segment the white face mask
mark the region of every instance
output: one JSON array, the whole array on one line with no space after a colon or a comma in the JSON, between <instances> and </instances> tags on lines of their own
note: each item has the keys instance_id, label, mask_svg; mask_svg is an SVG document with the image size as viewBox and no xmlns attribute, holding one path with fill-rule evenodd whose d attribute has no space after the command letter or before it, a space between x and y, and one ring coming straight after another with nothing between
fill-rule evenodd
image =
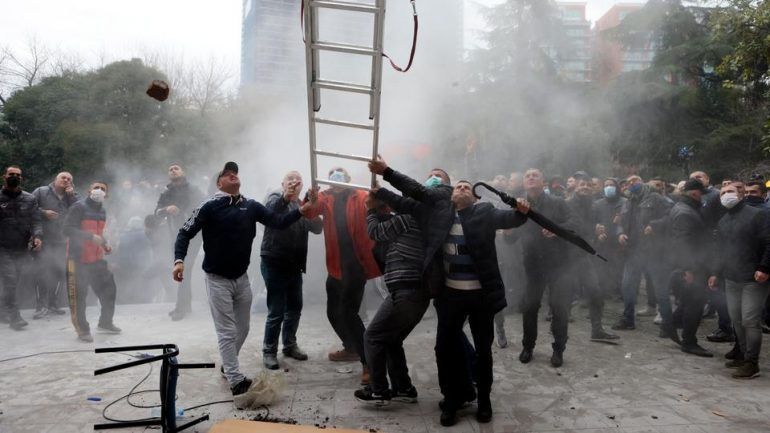
<instances>
[{"instance_id":1,"label":"white face mask","mask_svg":"<svg viewBox=\"0 0 770 433\"><path fill-rule=\"evenodd\" d=\"M90 192L89 197L90 199L98 203L102 203L103 202L106 195L106 192L100 189L94 189Z\"/></svg>"},{"instance_id":2,"label":"white face mask","mask_svg":"<svg viewBox=\"0 0 770 433\"><path fill-rule=\"evenodd\" d=\"M721 203L725 208L730 209L732 208L740 202L737 193L732 192L728 192L722 195L721 195L720 199Z\"/></svg>"}]
</instances>

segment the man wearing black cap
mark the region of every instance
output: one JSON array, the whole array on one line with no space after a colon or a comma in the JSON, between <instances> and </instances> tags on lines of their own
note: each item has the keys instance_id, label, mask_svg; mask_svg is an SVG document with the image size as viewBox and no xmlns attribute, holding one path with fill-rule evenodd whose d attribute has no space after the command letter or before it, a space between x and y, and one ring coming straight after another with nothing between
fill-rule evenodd
<instances>
[{"instance_id":1,"label":"man wearing black cap","mask_svg":"<svg viewBox=\"0 0 770 433\"><path fill-rule=\"evenodd\" d=\"M202 269L206 272L206 281L210 307L216 331L222 363L221 371L228 381L233 395L241 394L247 391L252 382L239 371L238 354L248 334L252 295L247 273L257 221L272 228L285 228L296 222L311 204L305 204L300 209L278 215L261 204L240 194L240 183L237 163L227 162L217 178L217 193L193 211L192 215L180 229L175 244L175 260L172 274L174 279L179 282L183 281L184 261L191 239L202 229L204 257ZM311 193L311 202L315 200L315 195Z\"/></svg>"},{"instance_id":2,"label":"man wearing black cap","mask_svg":"<svg viewBox=\"0 0 770 433\"><path fill-rule=\"evenodd\" d=\"M692 178L685 183L682 196L672 209L669 215L668 231L667 236L669 243L666 253L666 262L673 267L670 280L673 290L678 292L681 302L680 307L683 312L683 327L681 339L681 351L703 357L712 357L713 353L698 345L696 333L701 321L703 308L707 297L707 282L709 274L708 263L708 247L709 233L701 212L702 204L702 196L706 193L706 189L699 179ZM667 328L669 335L674 341L679 342L679 337L667 317L663 317L663 327Z\"/></svg>"}]
</instances>

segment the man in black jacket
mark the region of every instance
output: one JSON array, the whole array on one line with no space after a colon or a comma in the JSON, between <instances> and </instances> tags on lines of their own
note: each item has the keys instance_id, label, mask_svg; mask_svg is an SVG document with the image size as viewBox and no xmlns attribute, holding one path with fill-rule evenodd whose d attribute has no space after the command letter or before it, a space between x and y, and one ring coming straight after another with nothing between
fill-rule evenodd
<instances>
[{"instance_id":1,"label":"man in black jacket","mask_svg":"<svg viewBox=\"0 0 770 433\"><path fill-rule=\"evenodd\" d=\"M424 186L388 167L383 160L369 162L372 173L380 174L405 194L408 199L386 201L395 211L413 214L418 221L428 221L435 216L435 223L424 226L427 231L426 260L434 264L430 267L430 279L435 286L439 281L443 283L434 303L437 311L436 361L439 373L439 383L444 399L441 405L441 425L450 426L456 423L456 412L474 393L461 336L463 325L468 319L477 354L476 365L478 396L477 421L490 422L492 415L490 395L492 383L492 356L491 347L494 335L494 315L506 306L504 288L498 266L495 245L496 230L516 227L524 223L529 209L527 201L519 201L516 211L495 209L491 203L475 204L476 200L472 193L472 185L466 181L458 182L447 198L444 180L445 172L433 169ZM385 195L378 192L377 199L386 199Z\"/></svg>"},{"instance_id":2,"label":"man in black jacket","mask_svg":"<svg viewBox=\"0 0 770 433\"><path fill-rule=\"evenodd\" d=\"M21 317L16 299L16 290L23 263L27 256L29 250L38 251L42 248L42 229L38 205L33 195L21 189L22 171L18 166L8 166L5 171L3 188L0 192L0 278L2 282L2 319L10 324L10 328L19 331L29 324Z\"/></svg>"},{"instance_id":3,"label":"man in black jacket","mask_svg":"<svg viewBox=\"0 0 770 433\"><path fill-rule=\"evenodd\" d=\"M233 395L245 393L253 383L240 372L238 358L239 352L249 332L250 312L252 296L247 270L249 265L253 240L256 235L256 222L275 228L286 228L301 218L301 213L307 212L310 203L289 212L279 215L269 210L259 203L240 194L239 168L235 162L227 162L217 178L218 193L195 209L177 235L175 246L175 260L172 274L175 281L182 282L184 275L184 261L191 239L202 230L204 257L202 267L206 274L206 281L210 308L216 331L222 363L221 371L228 381ZM316 197L311 194L311 203Z\"/></svg>"},{"instance_id":4,"label":"man in black jacket","mask_svg":"<svg viewBox=\"0 0 770 433\"><path fill-rule=\"evenodd\" d=\"M673 205L672 201L655 192L650 186L643 183L641 177L633 175L628 178L628 200L621 212L616 238L621 247L625 248L627 255L624 267L621 288L624 304L624 309L618 322L611 328L617 330L635 330L636 303L642 275L644 275L647 294L647 310L639 314L654 316L658 293L655 289L656 283L660 286L664 282L658 281L656 277L664 273L664 264L661 258L663 252L664 230L663 221ZM660 306L665 309L665 305Z\"/></svg>"},{"instance_id":5,"label":"man in black jacket","mask_svg":"<svg viewBox=\"0 0 770 433\"><path fill-rule=\"evenodd\" d=\"M587 298L589 309L591 325L591 341L602 342L613 342L619 338L618 336L607 332L603 329L602 322L604 307L604 297L594 263L597 259L588 255L583 251L573 246L568 246L568 253L570 268L569 272L581 293ZM576 173L574 193L567 201L570 217L568 227L587 241L595 238L596 227L593 221L593 200L590 177Z\"/></svg>"},{"instance_id":6,"label":"man in black jacket","mask_svg":"<svg viewBox=\"0 0 770 433\"><path fill-rule=\"evenodd\" d=\"M735 185L731 184L722 188L720 192L721 205L728 210L718 223L717 234L719 249L715 252L716 262L713 273L708 282L710 288L716 288L719 278L724 278L725 282L728 309L741 351L740 355L725 364L729 368L738 368L732 375L735 378L753 378L759 375L758 358L761 350L762 336L761 320L764 307L770 288L768 277L770 273L770 212L749 206L743 200L743 195Z\"/></svg>"},{"instance_id":7,"label":"man in black jacket","mask_svg":"<svg viewBox=\"0 0 770 433\"><path fill-rule=\"evenodd\" d=\"M185 173L180 164L174 163L168 167L168 174L170 182L160 196L155 211L155 216L165 220L165 229L168 230L169 237L173 238L189 216L194 208L203 202L204 196L202 192L188 182ZM178 286L177 300L175 307L169 314L174 322L182 319L191 312L192 291L191 286L191 278L186 278ZM196 240L191 243L186 260L187 265L194 264L202 243Z\"/></svg>"},{"instance_id":8,"label":"man in black jacket","mask_svg":"<svg viewBox=\"0 0 770 433\"><path fill-rule=\"evenodd\" d=\"M669 215L667 237L666 260L673 268L670 279L671 289L679 292L683 326L680 349L684 352L704 357L713 357L712 353L697 344L696 333L701 321L703 308L707 298L707 285L709 266L708 256L709 250L709 232L700 211L702 207L702 196L707 190L698 179L690 179L685 183L680 201L675 204ZM673 340L679 340L675 329L669 328ZM664 325L668 322L664 316Z\"/></svg>"},{"instance_id":9,"label":"man in black jacket","mask_svg":"<svg viewBox=\"0 0 770 433\"><path fill-rule=\"evenodd\" d=\"M66 254L66 240L62 232L64 219L70 207L81 199L74 189L72 175L68 172L61 172L56 176L55 180L48 185L39 187L31 193L36 198L40 210L44 237L46 241L45 247L36 258L36 265L37 310L32 319L39 319L51 313L62 315L66 312L59 307L58 293L63 292L66 284L65 274Z\"/></svg>"},{"instance_id":10,"label":"man in black jacket","mask_svg":"<svg viewBox=\"0 0 770 433\"><path fill-rule=\"evenodd\" d=\"M607 178L603 184L603 198L594 202L592 212L597 242L596 248L598 253L607 258L608 262L601 262L598 267L602 276L599 282L605 296L620 294L621 282L625 256L617 241L615 234L618 230L621 212L627 200L621 193L617 179Z\"/></svg>"},{"instance_id":11,"label":"man in black jacket","mask_svg":"<svg viewBox=\"0 0 770 433\"><path fill-rule=\"evenodd\" d=\"M279 368L277 353L279 336L282 336L283 355L302 361L309 359L307 354L298 347L296 336L303 304L302 287L302 275L306 270L306 264L308 245L308 231L319 235L322 231L323 222L319 216L311 220L303 218L282 230L266 226L261 245L261 272L266 285L268 314L266 320L263 347L263 362L266 368L275 370ZM299 195L303 185L301 175L295 171L291 171L284 176L281 185L283 191L271 193L265 201L265 208L279 215L300 209Z\"/></svg>"}]
</instances>

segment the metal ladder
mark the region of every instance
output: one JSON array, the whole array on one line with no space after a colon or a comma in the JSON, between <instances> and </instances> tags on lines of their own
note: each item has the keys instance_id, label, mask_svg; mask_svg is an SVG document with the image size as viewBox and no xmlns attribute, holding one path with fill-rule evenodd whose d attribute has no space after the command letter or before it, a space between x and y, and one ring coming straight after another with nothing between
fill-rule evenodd
<instances>
[{"instance_id":1,"label":"metal ladder","mask_svg":"<svg viewBox=\"0 0 770 433\"><path fill-rule=\"evenodd\" d=\"M385 0L375 0L370 4L331 0L303 0L304 33L307 77L308 111L312 187L321 184L366 190L375 185L376 175L372 174L370 186L332 181L318 177L317 165L319 156L366 162L376 158L378 154L378 146L383 53L383 32L385 13ZM319 40L318 21L318 11L323 8L355 12L374 16L373 43L371 47ZM369 86L353 83L323 79L320 75L320 51L329 51L371 57L371 80ZM330 125L345 128L354 128L372 131L372 146L370 155L353 155L319 149L317 143L316 128L318 124ZM369 95L369 123L363 123L331 119L320 117L321 101L320 93L321 89Z\"/></svg>"}]
</instances>

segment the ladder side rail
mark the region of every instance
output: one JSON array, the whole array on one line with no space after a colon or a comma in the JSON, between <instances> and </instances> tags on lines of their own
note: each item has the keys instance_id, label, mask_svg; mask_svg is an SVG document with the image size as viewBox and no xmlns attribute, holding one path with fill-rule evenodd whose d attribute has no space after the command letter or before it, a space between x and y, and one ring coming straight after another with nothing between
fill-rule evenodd
<instances>
[{"instance_id":1,"label":"ladder side rail","mask_svg":"<svg viewBox=\"0 0 770 433\"><path fill-rule=\"evenodd\" d=\"M311 185L314 189L318 184L314 181L317 177L317 160L315 152L316 148L315 101L315 89L313 88L314 72L314 60L316 56L312 47L314 42L312 29L313 23L314 9L310 6L311 0L302 0L304 3L304 30L307 80L307 85L309 138L311 178Z\"/></svg>"},{"instance_id":2,"label":"ladder side rail","mask_svg":"<svg viewBox=\"0 0 770 433\"><path fill-rule=\"evenodd\" d=\"M381 95L382 73L382 63L384 23L385 17L386 0L376 0L376 5L380 12L379 14L375 15L375 29L373 37L373 41L375 49L379 53L372 59L372 78L371 87L373 92L370 101L370 117L373 122L372 153L372 161L378 157L379 149L379 131L380 109ZM370 183L372 188L376 186L376 175L372 172Z\"/></svg>"}]
</instances>

